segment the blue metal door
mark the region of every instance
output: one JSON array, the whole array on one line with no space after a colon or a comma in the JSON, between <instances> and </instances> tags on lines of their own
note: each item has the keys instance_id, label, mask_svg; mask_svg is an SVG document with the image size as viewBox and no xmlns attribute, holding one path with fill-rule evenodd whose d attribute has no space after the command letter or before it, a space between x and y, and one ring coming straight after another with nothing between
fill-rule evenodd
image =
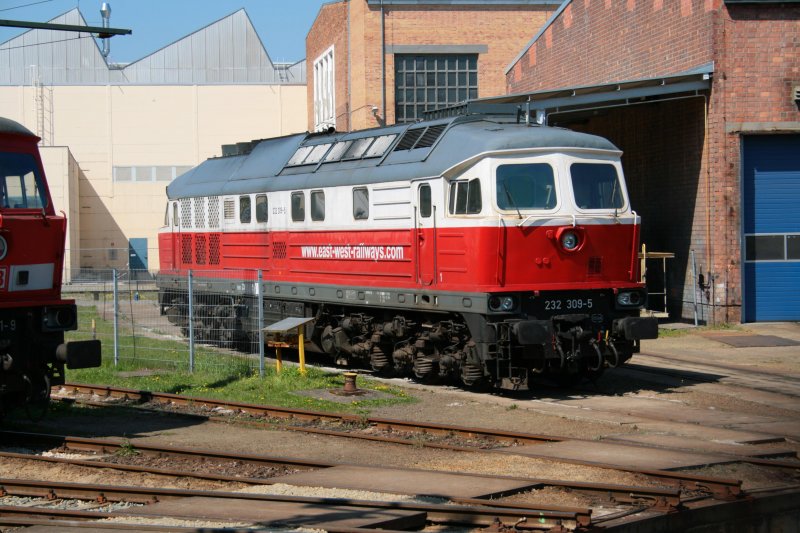
<instances>
[{"instance_id":1,"label":"blue metal door","mask_svg":"<svg viewBox=\"0 0 800 533\"><path fill-rule=\"evenodd\" d=\"M800 321L800 135L760 135L743 137L742 186L743 228L743 321Z\"/></svg>"},{"instance_id":2,"label":"blue metal door","mask_svg":"<svg viewBox=\"0 0 800 533\"><path fill-rule=\"evenodd\" d=\"M148 255L147 238L131 238L129 241L129 269L133 271L148 271Z\"/></svg>"}]
</instances>

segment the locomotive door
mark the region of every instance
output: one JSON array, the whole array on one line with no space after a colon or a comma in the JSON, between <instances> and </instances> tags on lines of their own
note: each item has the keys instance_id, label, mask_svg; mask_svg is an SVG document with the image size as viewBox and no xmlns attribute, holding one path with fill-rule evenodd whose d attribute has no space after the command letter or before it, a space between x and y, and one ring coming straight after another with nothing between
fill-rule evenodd
<instances>
[{"instance_id":1,"label":"locomotive door","mask_svg":"<svg viewBox=\"0 0 800 533\"><path fill-rule=\"evenodd\" d=\"M417 282L425 287L435 283L436 271L436 224L435 220L436 210L430 184L421 182L417 187L416 195L415 224L415 242Z\"/></svg>"}]
</instances>

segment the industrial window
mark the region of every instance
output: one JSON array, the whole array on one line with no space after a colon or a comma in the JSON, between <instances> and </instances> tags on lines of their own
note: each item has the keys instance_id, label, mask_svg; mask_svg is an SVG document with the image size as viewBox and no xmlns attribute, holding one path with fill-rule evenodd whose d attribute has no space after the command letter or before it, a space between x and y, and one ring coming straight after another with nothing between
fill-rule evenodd
<instances>
[{"instance_id":1,"label":"industrial window","mask_svg":"<svg viewBox=\"0 0 800 533\"><path fill-rule=\"evenodd\" d=\"M311 217L312 221L324 221L325 217L325 198L324 191L319 190L315 191L312 191L310 197L311 203L310 207L311 211Z\"/></svg>"},{"instance_id":2,"label":"industrial window","mask_svg":"<svg viewBox=\"0 0 800 533\"><path fill-rule=\"evenodd\" d=\"M623 207L623 197L616 167L610 164L584 163L574 163L570 167L574 195L577 206L582 209L618 209Z\"/></svg>"},{"instance_id":3,"label":"industrial window","mask_svg":"<svg viewBox=\"0 0 800 533\"><path fill-rule=\"evenodd\" d=\"M476 214L480 213L482 209L481 188L479 179L476 178L468 181L459 181L451 183L450 188L449 214Z\"/></svg>"},{"instance_id":4,"label":"industrial window","mask_svg":"<svg viewBox=\"0 0 800 533\"><path fill-rule=\"evenodd\" d=\"M546 163L529 163L527 164L505 164L498 167L496 173L496 195L497 207L502 210L535 209L552 209L556 207L557 197L555 189L554 174L552 166Z\"/></svg>"},{"instance_id":5,"label":"industrial window","mask_svg":"<svg viewBox=\"0 0 800 533\"><path fill-rule=\"evenodd\" d=\"M314 125L315 131L322 131L330 127L335 127L335 72L334 47L331 47L314 61L313 68L314 114Z\"/></svg>"},{"instance_id":6,"label":"industrial window","mask_svg":"<svg viewBox=\"0 0 800 533\"><path fill-rule=\"evenodd\" d=\"M477 54L455 54L441 55L437 54L407 55L396 54L395 59L395 110L397 123L413 122L423 117L423 111L437 109L478 97L478 87Z\"/></svg>"},{"instance_id":7,"label":"industrial window","mask_svg":"<svg viewBox=\"0 0 800 533\"><path fill-rule=\"evenodd\" d=\"M304 192L293 192L291 195L291 210L292 220L296 222L301 222L305 220L305 211Z\"/></svg>"},{"instance_id":8,"label":"industrial window","mask_svg":"<svg viewBox=\"0 0 800 533\"><path fill-rule=\"evenodd\" d=\"M239 196L239 217L240 223L245 224L250 223L252 219L251 210L251 199L249 195L247 196Z\"/></svg>"},{"instance_id":9,"label":"industrial window","mask_svg":"<svg viewBox=\"0 0 800 533\"><path fill-rule=\"evenodd\" d=\"M431 216L432 212L432 203L431 190L430 185L424 184L419 187L419 213L422 218L427 218Z\"/></svg>"},{"instance_id":10,"label":"industrial window","mask_svg":"<svg viewBox=\"0 0 800 533\"><path fill-rule=\"evenodd\" d=\"M745 257L747 262L758 261L796 261L800 260L800 234L781 234L755 235L751 234L745 236Z\"/></svg>"},{"instance_id":11,"label":"industrial window","mask_svg":"<svg viewBox=\"0 0 800 533\"><path fill-rule=\"evenodd\" d=\"M256 222L263 223L268 221L268 204L267 195L261 194L256 196Z\"/></svg>"},{"instance_id":12,"label":"industrial window","mask_svg":"<svg viewBox=\"0 0 800 533\"><path fill-rule=\"evenodd\" d=\"M113 178L115 182L142 182L165 181L171 181L175 178L191 170L192 166L180 165L172 165L156 166L149 165L145 166L114 166L112 170Z\"/></svg>"},{"instance_id":13,"label":"industrial window","mask_svg":"<svg viewBox=\"0 0 800 533\"><path fill-rule=\"evenodd\" d=\"M353 217L357 220L365 220L369 218L369 193L366 187L353 188Z\"/></svg>"}]
</instances>

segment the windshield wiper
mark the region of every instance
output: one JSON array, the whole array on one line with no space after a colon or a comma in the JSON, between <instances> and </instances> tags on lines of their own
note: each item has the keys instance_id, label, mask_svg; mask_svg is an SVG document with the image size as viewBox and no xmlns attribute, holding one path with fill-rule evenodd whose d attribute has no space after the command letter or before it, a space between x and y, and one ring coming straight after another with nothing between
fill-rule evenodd
<instances>
[{"instance_id":1,"label":"windshield wiper","mask_svg":"<svg viewBox=\"0 0 800 533\"><path fill-rule=\"evenodd\" d=\"M504 191L508 200L511 205L516 211L520 220L523 218L519 209L516 205L506 185L505 181L502 182L502 183Z\"/></svg>"}]
</instances>

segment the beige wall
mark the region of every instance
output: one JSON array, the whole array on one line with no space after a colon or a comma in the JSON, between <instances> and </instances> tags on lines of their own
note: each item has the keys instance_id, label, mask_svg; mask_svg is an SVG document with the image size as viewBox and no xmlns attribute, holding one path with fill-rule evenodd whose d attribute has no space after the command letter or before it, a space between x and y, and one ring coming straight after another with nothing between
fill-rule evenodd
<instances>
[{"instance_id":1,"label":"beige wall","mask_svg":"<svg viewBox=\"0 0 800 533\"><path fill-rule=\"evenodd\" d=\"M83 177L79 166L67 147L59 146L41 147L41 156L47 175L50 193L56 213L62 212L68 217L67 234L65 240L64 281L72 280L72 273L77 271L80 266L80 254L78 250L80 239L79 181Z\"/></svg>"},{"instance_id":2,"label":"beige wall","mask_svg":"<svg viewBox=\"0 0 800 533\"><path fill-rule=\"evenodd\" d=\"M81 267L125 266L127 259L127 240L133 238L148 238L149 268L157 268L157 230L163 223L166 181L142 182L113 182L113 166L194 166L209 157L221 155L221 145L306 131L306 85L216 85L211 86L57 86L51 88L50 111L45 113L45 125L53 133L43 136L54 145L68 147L80 167L79 196ZM34 132L38 131L35 95L33 87L0 87L0 115L20 122ZM63 160L48 156L44 169L64 180ZM108 247L122 249L116 261L109 261ZM73 241L73 253L78 248Z\"/></svg>"}]
</instances>

